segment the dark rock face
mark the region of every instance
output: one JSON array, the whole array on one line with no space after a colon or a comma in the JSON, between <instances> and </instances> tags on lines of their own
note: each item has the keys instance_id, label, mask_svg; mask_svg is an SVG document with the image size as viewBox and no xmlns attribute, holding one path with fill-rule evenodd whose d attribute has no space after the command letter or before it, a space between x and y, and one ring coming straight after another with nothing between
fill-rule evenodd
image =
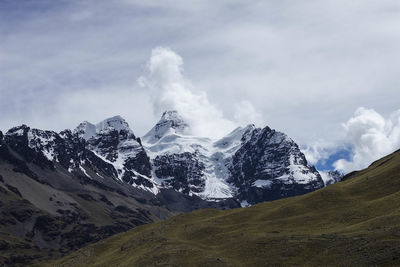
<instances>
[{"instance_id":1,"label":"dark rock face","mask_svg":"<svg viewBox=\"0 0 400 267\"><path fill-rule=\"evenodd\" d=\"M204 169L204 165L197 159L196 155L188 152L180 154L173 154L167 155L157 156L153 161L154 166L157 177L163 179L163 183L168 187L175 189L177 191L187 194L191 191L194 192L203 192L205 184L202 173Z\"/></svg>"},{"instance_id":2,"label":"dark rock face","mask_svg":"<svg viewBox=\"0 0 400 267\"><path fill-rule=\"evenodd\" d=\"M151 166L149 158L146 153L142 148L136 155L136 157L132 158L128 158L125 162L124 167L128 170L134 170L139 173L148 177L151 177Z\"/></svg>"},{"instance_id":3,"label":"dark rock face","mask_svg":"<svg viewBox=\"0 0 400 267\"><path fill-rule=\"evenodd\" d=\"M60 138L54 147L55 155L56 159L60 164L62 166L67 169L71 168L73 169L78 167L77 164L84 160L85 148L85 144L84 140L80 139L69 130L65 130L59 134Z\"/></svg>"},{"instance_id":4,"label":"dark rock face","mask_svg":"<svg viewBox=\"0 0 400 267\"><path fill-rule=\"evenodd\" d=\"M238 188L238 199L245 200L250 204L303 194L310 192L323 187L324 183L319 173L313 166L309 166L305 157L298 147L296 143L289 138L284 134L266 127L267 128L254 130L250 139L234 154L230 168L231 174L229 181Z\"/></svg>"},{"instance_id":5,"label":"dark rock face","mask_svg":"<svg viewBox=\"0 0 400 267\"><path fill-rule=\"evenodd\" d=\"M102 160L86 147L86 141L74 134L69 130L62 131L60 134L50 131L44 131L36 129L32 129L24 125L22 126L13 128L6 133L5 143L20 155L28 162L42 167L54 170L54 163L57 162L63 167L71 172L80 172L80 166L86 165L95 172L99 172L105 175L117 177L117 173L112 165Z\"/></svg>"},{"instance_id":6,"label":"dark rock face","mask_svg":"<svg viewBox=\"0 0 400 267\"><path fill-rule=\"evenodd\" d=\"M52 144L43 144L37 139L33 139L29 140L28 135L36 133L39 138L52 139L58 135L54 132L46 131L35 130L31 131L30 127L23 125L22 126L11 128L6 134L4 142L12 149L24 158L27 162L35 164L43 168L54 169L54 166L52 162L48 160L40 150L41 147L45 147L48 148L52 146ZM54 143L54 141L51 142Z\"/></svg>"},{"instance_id":7,"label":"dark rock face","mask_svg":"<svg viewBox=\"0 0 400 267\"><path fill-rule=\"evenodd\" d=\"M118 177L118 175L117 171L112 164L108 163L104 161L93 153L92 151L85 149L83 156L85 160L84 161L86 166L87 166L91 169L96 173L101 173L107 176L114 177Z\"/></svg>"},{"instance_id":8,"label":"dark rock face","mask_svg":"<svg viewBox=\"0 0 400 267\"><path fill-rule=\"evenodd\" d=\"M80 171L80 166L84 165L93 170L93 172L98 173L112 177L117 177L117 172L114 168L112 164L106 162L97 156L90 150L87 148L87 144L85 140L81 138L75 133L69 130L65 130L60 133L61 141L57 143L54 149L56 157L55 160L59 162L63 167L70 171Z\"/></svg>"},{"instance_id":9,"label":"dark rock face","mask_svg":"<svg viewBox=\"0 0 400 267\"><path fill-rule=\"evenodd\" d=\"M108 160L114 162L118 157L118 150L117 152L119 141L119 134L117 130L109 130L111 131L103 132L99 133L96 137L93 138L88 140L88 142L92 148L96 148L96 150Z\"/></svg>"},{"instance_id":10,"label":"dark rock face","mask_svg":"<svg viewBox=\"0 0 400 267\"><path fill-rule=\"evenodd\" d=\"M148 178L142 175L137 175L131 171L125 171L122 177L122 180L126 183L130 185L140 186L144 186L145 188L152 189L155 187L153 183L150 182Z\"/></svg>"},{"instance_id":11,"label":"dark rock face","mask_svg":"<svg viewBox=\"0 0 400 267\"><path fill-rule=\"evenodd\" d=\"M26 174L27 176L32 178L40 182L40 180L37 175L33 172L32 172L28 166L26 161L22 160L14 155L10 150L8 146L3 143L0 147L0 162L2 161L10 164L14 166L13 171ZM4 180L2 177L2 181L4 182Z\"/></svg>"},{"instance_id":12,"label":"dark rock face","mask_svg":"<svg viewBox=\"0 0 400 267\"><path fill-rule=\"evenodd\" d=\"M140 141L140 139L135 136L125 121L121 118L114 118L111 125L100 129L87 140L87 148L99 155L112 164L113 164L117 174L116 177L129 184L142 185L149 188L153 188L153 184L147 179L151 177L151 166L150 161ZM119 125L123 125L123 129L116 128L113 126L116 122ZM80 130L76 130L77 133L84 134L84 131ZM102 123L107 125L108 122Z\"/></svg>"}]
</instances>

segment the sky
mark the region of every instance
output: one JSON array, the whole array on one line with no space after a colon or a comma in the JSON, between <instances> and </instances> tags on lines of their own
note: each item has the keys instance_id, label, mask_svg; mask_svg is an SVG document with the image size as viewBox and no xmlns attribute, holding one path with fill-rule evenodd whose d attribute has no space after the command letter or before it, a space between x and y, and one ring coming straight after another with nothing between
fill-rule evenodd
<instances>
[{"instance_id":1,"label":"sky","mask_svg":"<svg viewBox=\"0 0 400 267\"><path fill-rule=\"evenodd\" d=\"M225 134L237 126L253 123L260 127L269 126L287 134L300 145L311 163L324 168L335 168L345 172L365 167L378 158L400 148L400 95L398 73L400 62L400 2L396 0L373 1L369 0L285 0L277 1L195 0L191 1L113 0L0 0L0 130L5 131L14 126L24 123L37 128L59 130L73 128L85 119L94 123L115 115L121 115L127 120L136 135L142 136L156 123L164 109L177 109L186 120L190 121L194 134L217 138Z\"/></svg>"}]
</instances>

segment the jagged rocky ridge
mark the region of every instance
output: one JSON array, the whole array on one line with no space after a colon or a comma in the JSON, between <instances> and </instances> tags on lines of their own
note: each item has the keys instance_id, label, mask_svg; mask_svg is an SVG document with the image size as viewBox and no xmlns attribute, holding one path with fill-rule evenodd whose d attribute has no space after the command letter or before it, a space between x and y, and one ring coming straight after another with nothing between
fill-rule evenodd
<instances>
[{"instance_id":1,"label":"jagged rocky ridge","mask_svg":"<svg viewBox=\"0 0 400 267\"><path fill-rule=\"evenodd\" d=\"M246 140L233 156L230 168L231 175L228 180L238 189L238 194L240 199L248 203L254 204L262 201L273 200L286 197L308 193L324 186L321 176L313 166L309 166L304 155L300 150L297 144L286 135L271 129L268 126L263 129L254 129L251 134L251 137Z\"/></svg>"},{"instance_id":2,"label":"jagged rocky ridge","mask_svg":"<svg viewBox=\"0 0 400 267\"><path fill-rule=\"evenodd\" d=\"M10 129L5 135L4 142L29 162L51 170L57 165L62 167L70 173L84 176L90 179L102 179L108 177L156 195L162 190L172 190L190 197L199 197L204 200L218 201L230 199L240 202L242 206L306 193L324 187L321 177L316 169L308 164L306 158L295 142L286 135L266 127L261 129L251 125L237 128L225 137L216 141L206 138L191 135L189 126L176 111L165 111L158 123L142 138L136 137L126 121L120 116L109 118L95 125L86 121L81 123L74 131L66 130L59 133L34 129L24 125Z\"/></svg>"},{"instance_id":3,"label":"jagged rocky ridge","mask_svg":"<svg viewBox=\"0 0 400 267\"><path fill-rule=\"evenodd\" d=\"M94 152L100 158L114 167L115 172L114 177L119 179L129 184L151 191L156 194L158 191L151 178L151 168L149 160L139 138L136 137L125 120L119 116L116 116L103 121L95 125L85 121L78 126L74 131L77 136L83 139L87 142L87 149Z\"/></svg>"}]
</instances>

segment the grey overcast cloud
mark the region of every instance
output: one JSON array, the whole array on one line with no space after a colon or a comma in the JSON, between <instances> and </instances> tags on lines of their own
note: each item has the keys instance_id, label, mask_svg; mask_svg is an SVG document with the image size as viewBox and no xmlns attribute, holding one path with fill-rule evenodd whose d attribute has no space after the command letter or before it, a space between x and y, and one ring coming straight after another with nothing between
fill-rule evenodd
<instances>
[{"instance_id":1,"label":"grey overcast cloud","mask_svg":"<svg viewBox=\"0 0 400 267\"><path fill-rule=\"evenodd\" d=\"M233 0L209 1L94 0L0 0L0 127L2 131L23 123L36 128L58 130L73 128L84 120L96 122L115 115L124 116L137 136L144 135L156 122L164 109L177 109L193 126L194 133L215 138L225 134L237 126L254 122L260 127L269 126L286 133L298 143L311 163L327 160L336 152L345 147L349 149L347 158L335 157L332 167L345 172L366 166L376 159L400 148L400 4L398 0L363 1L325 0L237 1Z\"/></svg>"}]
</instances>

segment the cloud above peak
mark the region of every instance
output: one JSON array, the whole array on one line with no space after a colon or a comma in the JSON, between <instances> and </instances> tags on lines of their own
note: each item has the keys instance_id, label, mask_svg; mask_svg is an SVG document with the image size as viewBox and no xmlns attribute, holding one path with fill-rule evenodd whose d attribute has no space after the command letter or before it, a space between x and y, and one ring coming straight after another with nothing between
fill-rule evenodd
<instances>
[{"instance_id":1,"label":"cloud above peak","mask_svg":"<svg viewBox=\"0 0 400 267\"><path fill-rule=\"evenodd\" d=\"M219 138L226 134L238 125L250 123L259 123L261 120L261 115L257 112L250 102L244 101L237 103L236 111L234 115L234 120L227 119L221 110L210 101L206 92L197 90L189 80L184 77L183 58L169 48L163 47L157 47L152 50L150 59L147 62L145 74L138 78L139 85L148 89L150 93L153 105L153 109L156 115L162 114L164 110L177 110L184 119L189 123L192 134L213 138Z\"/></svg>"},{"instance_id":2,"label":"cloud above peak","mask_svg":"<svg viewBox=\"0 0 400 267\"><path fill-rule=\"evenodd\" d=\"M165 47L157 47L152 50L150 59L147 63L147 71L146 76L141 76L139 79L139 83L143 86L147 85L150 90L156 90L159 88L164 88L168 91L168 87L180 85L181 86L188 86L187 82L185 82L183 75L183 61L182 57L177 54L169 48Z\"/></svg>"}]
</instances>

